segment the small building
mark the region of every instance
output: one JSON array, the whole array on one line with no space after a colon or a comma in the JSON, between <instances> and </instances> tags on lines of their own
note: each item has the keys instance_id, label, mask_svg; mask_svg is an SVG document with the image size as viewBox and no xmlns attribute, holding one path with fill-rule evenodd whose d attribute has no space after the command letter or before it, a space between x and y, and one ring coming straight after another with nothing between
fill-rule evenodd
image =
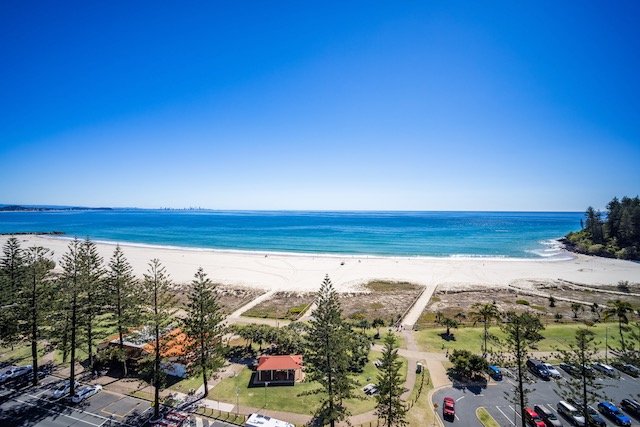
<instances>
[{"instance_id":1,"label":"small building","mask_svg":"<svg viewBox=\"0 0 640 427\"><path fill-rule=\"evenodd\" d=\"M166 362L161 365L162 370L169 375L184 378L187 376L186 348L190 345L190 341L186 335L180 328L172 327L167 327L161 334L161 356ZM130 332L124 336L123 345L127 360L135 364L149 354L153 354L155 350L155 341L153 332L150 328L146 327ZM99 348L119 347L119 340L117 334L108 338L106 342L102 343Z\"/></svg>"},{"instance_id":2,"label":"small building","mask_svg":"<svg viewBox=\"0 0 640 427\"><path fill-rule=\"evenodd\" d=\"M298 382L303 380L304 376L302 369L302 355L276 355L274 356L260 356L256 372L257 370L256 382L293 383Z\"/></svg>"},{"instance_id":3,"label":"small building","mask_svg":"<svg viewBox=\"0 0 640 427\"><path fill-rule=\"evenodd\" d=\"M245 427L294 427L294 425L271 417L255 413L252 413L248 418L245 423Z\"/></svg>"}]
</instances>

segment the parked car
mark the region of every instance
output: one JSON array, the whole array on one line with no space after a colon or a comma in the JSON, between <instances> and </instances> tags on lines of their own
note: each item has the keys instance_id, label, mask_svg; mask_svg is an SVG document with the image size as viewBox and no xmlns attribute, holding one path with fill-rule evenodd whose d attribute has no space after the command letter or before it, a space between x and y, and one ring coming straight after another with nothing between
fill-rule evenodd
<instances>
[{"instance_id":1,"label":"parked car","mask_svg":"<svg viewBox=\"0 0 640 427\"><path fill-rule=\"evenodd\" d=\"M623 409L627 412L636 417L640 417L640 404L638 401L631 399L623 399L620 404Z\"/></svg>"},{"instance_id":2,"label":"parked car","mask_svg":"<svg viewBox=\"0 0 640 427\"><path fill-rule=\"evenodd\" d=\"M169 423L173 423L173 425L180 426L182 426L184 422L188 419L188 415L184 413L176 411L171 411L165 415L164 420Z\"/></svg>"},{"instance_id":3,"label":"parked car","mask_svg":"<svg viewBox=\"0 0 640 427\"><path fill-rule=\"evenodd\" d=\"M5 383L13 380L22 375L28 374L33 369L31 365L27 365L23 366L11 366L0 373L0 383Z\"/></svg>"},{"instance_id":4,"label":"parked car","mask_svg":"<svg viewBox=\"0 0 640 427\"><path fill-rule=\"evenodd\" d=\"M604 415L613 421L618 425L625 426L631 426L631 419L627 416L618 408L611 402L607 401L598 403L598 410Z\"/></svg>"},{"instance_id":5,"label":"parked car","mask_svg":"<svg viewBox=\"0 0 640 427\"><path fill-rule=\"evenodd\" d=\"M33 380L33 370L30 370L20 375L18 375L11 379L10 381L13 387L21 388L32 384ZM49 370L39 369L37 375L38 379L43 379L49 374Z\"/></svg>"},{"instance_id":6,"label":"parked car","mask_svg":"<svg viewBox=\"0 0 640 427\"><path fill-rule=\"evenodd\" d=\"M557 407L558 413L562 415L567 419L574 425L580 427L585 427L586 423L585 419L581 413L577 410L575 406L565 401L559 401Z\"/></svg>"},{"instance_id":7,"label":"parked car","mask_svg":"<svg viewBox=\"0 0 640 427\"><path fill-rule=\"evenodd\" d=\"M582 375L582 371L581 367L576 365L566 363L562 363L558 366L566 372L575 377L579 377ZM595 378L595 372L593 368L589 366L585 366L585 375L591 378Z\"/></svg>"},{"instance_id":8,"label":"parked car","mask_svg":"<svg viewBox=\"0 0 640 427\"><path fill-rule=\"evenodd\" d=\"M58 383L51 389L50 394L51 398L57 399L65 397L69 393L70 387L70 380L65 380ZM74 388L79 388L80 384L75 380Z\"/></svg>"},{"instance_id":9,"label":"parked car","mask_svg":"<svg viewBox=\"0 0 640 427\"><path fill-rule=\"evenodd\" d=\"M594 369L605 374L606 375L610 377L617 377L618 375L615 369L611 366L607 364L601 363L596 363L592 365Z\"/></svg>"},{"instance_id":10,"label":"parked car","mask_svg":"<svg viewBox=\"0 0 640 427\"><path fill-rule=\"evenodd\" d=\"M544 365L552 378L557 378L555 379L562 378L562 377L561 373L552 365L548 363L544 363Z\"/></svg>"},{"instance_id":11,"label":"parked car","mask_svg":"<svg viewBox=\"0 0 640 427\"><path fill-rule=\"evenodd\" d=\"M503 379L502 373L500 368L498 366L494 365L489 365L488 368L488 373L490 377L497 381L499 381Z\"/></svg>"},{"instance_id":12,"label":"parked car","mask_svg":"<svg viewBox=\"0 0 640 427\"><path fill-rule=\"evenodd\" d=\"M525 406L524 411L524 417L527 424L528 425L534 427L546 427L544 422L534 409Z\"/></svg>"},{"instance_id":13,"label":"parked car","mask_svg":"<svg viewBox=\"0 0 640 427\"><path fill-rule=\"evenodd\" d=\"M453 398L451 397L445 397L443 401L443 417L444 419L453 420L455 417L455 402Z\"/></svg>"},{"instance_id":14,"label":"parked car","mask_svg":"<svg viewBox=\"0 0 640 427\"><path fill-rule=\"evenodd\" d=\"M623 372L631 376L636 378L640 376L640 369L632 364L614 363L612 365L622 372Z\"/></svg>"},{"instance_id":15,"label":"parked car","mask_svg":"<svg viewBox=\"0 0 640 427\"><path fill-rule=\"evenodd\" d=\"M569 374L575 377L579 376L580 375L580 371L578 367L574 365L567 363L561 363L559 366L560 368Z\"/></svg>"},{"instance_id":16,"label":"parked car","mask_svg":"<svg viewBox=\"0 0 640 427\"><path fill-rule=\"evenodd\" d=\"M588 416L588 420L587 418L588 424L589 426L600 427L606 427L606 423L602 417L600 415L593 407L589 406L587 408Z\"/></svg>"},{"instance_id":17,"label":"parked car","mask_svg":"<svg viewBox=\"0 0 640 427\"><path fill-rule=\"evenodd\" d=\"M527 359L527 365L528 369L534 374L546 381L550 380L551 376L544 363L536 359Z\"/></svg>"},{"instance_id":18,"label":"parked car","mask_svg":"<svg viewBox=\"0 0 640 427\"><path fill-rule=\"evenodd\" d=\"M71 399L72 402L77 404L98 393L102 389L102 385L87 385L81 387L77 389L74 395Z\"/></svg>"},{"instance_id":19,"label":"parked car","mask_svg":"<svg viewBox=\"0 0 640 427\"><path fill-rule=\"evenodd\" d=\"M551 409L542 405L534 405L534 410L540 417L544 422L546 427L562 427L562 423L560 421L556 416Z\"/></svg>"},{"instance_id":20,"label":"parked car","mask_svg":"<svg viewBox=\"0 0 640 427\"><path fill-rule=\"evenodd\" d=\"M363 389L363 392L364 390L365 394L370 395L376 394L378 391L377 386L374 384L367 384Z\"/></svg>"}]
</instances>

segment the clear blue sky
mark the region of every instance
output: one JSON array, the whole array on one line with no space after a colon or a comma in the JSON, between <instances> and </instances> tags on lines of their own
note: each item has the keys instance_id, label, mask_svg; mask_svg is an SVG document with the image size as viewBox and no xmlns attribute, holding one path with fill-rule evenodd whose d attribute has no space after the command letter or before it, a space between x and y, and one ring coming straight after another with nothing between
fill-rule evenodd
<instances>
[{"instance_id":1,"label":"clear blue sky","mask_svg":"<svg viewBox=\"0 0 640 427\"><path fill-rule=\"evenodd\" d=\"M462 2L448 1L233 2L101 2L5 1L0 3L0 203L159 207L198 206L219 209L533 210L582 210L589 205L602 208L613 195L638 195L640 184L640 1L540 2Z\"/></svg>"}]
</instances>

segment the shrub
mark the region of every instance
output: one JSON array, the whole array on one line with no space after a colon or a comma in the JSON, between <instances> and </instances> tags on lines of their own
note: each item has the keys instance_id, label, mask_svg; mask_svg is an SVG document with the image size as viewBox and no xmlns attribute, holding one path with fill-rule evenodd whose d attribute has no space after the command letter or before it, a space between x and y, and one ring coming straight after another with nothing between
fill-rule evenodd
<instances>
[{"instance_id":1,"label":"shrub","mask_svg":"<svg viewBox=\"0 0 640 427\"><path fill-rule=\"evenodd\" d=\"M601 244L593 244L588 247L588 253L592 255L601 255L605 253L604 248L605 247Z\"/></svg>"},{"instance_id":2,"label":"shrub","mask_svg":"<svg viewBox=\"0 0 640 427\"><path fill-rule=\"evenodd\" d=\"M559 322L563 317L563 315L559 313L555 313L554 318L556 322Z\"/></svg>"},{"instance_id":3,"label":"shrub","mask_svg":"<svg viewBox=\"0 0 640 427\"><path fill-rule=\"evenodd\" d=\"M529 306L530 304L528 300L521 299L517 299L519 300L516 300L516 304Z\"/></svg>"}]
</instances>

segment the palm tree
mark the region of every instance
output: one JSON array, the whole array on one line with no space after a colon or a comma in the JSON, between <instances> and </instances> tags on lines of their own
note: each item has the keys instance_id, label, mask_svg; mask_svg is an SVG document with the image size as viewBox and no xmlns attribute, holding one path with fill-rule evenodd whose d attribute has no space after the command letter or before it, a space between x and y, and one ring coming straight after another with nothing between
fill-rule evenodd
<instances>
[{"instance_id":1,"label":"palm tree","mask_svg":"<svg viewBox=\"0 0 640 427\"><path fill-rule=\"evenodd\" d=\"M483 344L483 355L487 355L487 343L489 335L488 329L491 321L499 318L500 313L496 305L487 303L484 304L480 303L476 303L471 306L474 310L470 312L471 318L476 322L481 321L484 327Z\"/></svg>"},{"instance_id":2,"label":"palm tree","mask_svg":"<svg viewBox=\"0 0 640 427\"><path fill-rule=\"evenodd\" d=\"M628 324L629 322L628 313L632 312L633 308L629 302L620 300L619 299L612 302L610 306L604 311L605 319L608 319L612 317L617 317L619 326L619 330L621 341L621 345L624 350L626 348L624 340L623 329L623 324Z\"/></svg>"},{"instance_id":3,"label":"palm tree","mask_svg":"<svg viewBox=\"0 0 640 427\"><path fill-rule=\"evenodd\" d=\"M446 327L446 335L447 337L451 337L450 330L452 328L458 328L459 322L456 320L451 318L445 317L439 322L443 325L442 326Z\"/></svg>"},{"instance_id":4,"label":"palm tree","mask_svg":"<svg viewBox=\"0 0 640 427\"><path fill-rule=\"evenodd\" d=\"M581 309L584 310L583 306L581 304L574 302L575 303L571 303L571 310L572 310L574 315L574 319L577 319L578 317L578 313Z\"/></svg>"}]
</instances>

